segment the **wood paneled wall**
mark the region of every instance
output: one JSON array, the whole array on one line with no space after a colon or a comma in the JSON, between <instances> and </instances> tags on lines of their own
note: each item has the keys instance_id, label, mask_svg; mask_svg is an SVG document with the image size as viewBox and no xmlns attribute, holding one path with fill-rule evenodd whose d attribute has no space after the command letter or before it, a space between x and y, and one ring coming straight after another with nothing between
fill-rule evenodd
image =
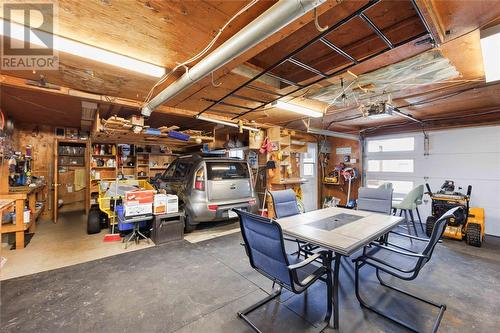
<instances>
[{"instance_id":1,"label":"wood paneled wall","mask_svg":"<svg viewBox=\"0 0 500 333\"><path fill-rule=\"evenodd\" d=\"M33 154L33 175L45 177L47 185L45 189L46 207L42 214L42 218L51 219L53 206L52 200L51 189L53 181L53 163L55 135L55 129L51 126L39 125L27 123L16 123L13 138L15 149L24 153L26 145L31 145Z\"/></svg>"},{"instance_id":2,"label":"wood paneled wall","mask_svg":"<svg viewBox=\"0 0 500 333\"><path fill-rule=\"evenodd\" d=\"M346 148L350 146L351 150L350 159L356 159L356 163L345 163L346 165L357 169L359 176L351 183L351 194L350 199L358 199L358 190L362 183L361 174L362 176L361 149L360 142L358 141L346 139L330 137L326 139L331 145L331 151L325 172L327 174L333 171L336 165L338 165L343 162L344 154L336 154L336 148ZM333 196L340 199L340 205L346 205L347 203L348 183L344 181L342 176L341 185L324 184L322 178L323 176L321 168L321 160L322 156L320 156L320 160L318 164L319 168L318 172L320 185L319 188L320 193L319 197L320 201L320 207L322 207L325 196Z\"/></svg>"}]
</instances>

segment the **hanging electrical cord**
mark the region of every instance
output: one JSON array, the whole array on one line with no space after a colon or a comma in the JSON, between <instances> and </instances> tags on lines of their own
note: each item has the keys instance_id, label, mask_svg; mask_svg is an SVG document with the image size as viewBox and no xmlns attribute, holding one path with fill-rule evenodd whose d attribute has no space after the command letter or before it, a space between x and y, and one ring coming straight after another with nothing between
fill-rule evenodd
<instances>
[{"instance_id":1,"label":"hanging electrical cord","mask_svg":"<svg viewBox=\"0 0 500 333\"><path fill-rule=\"evenodd\" d=\"M187 65L197 60L203 56L211 49L223 32L229 25L231 22L258 2L260 0L252 0L227 21L222 28L220 28L217 34L205 48L197 54L191 58L181 63L178 63L174 68L164 75L160 79L150 90L147 95L144 102L145 104L149 102L152 97L155 88L166 81L170 76L180 68L183 67L185 68L187 73L189 70Z\"/></svg>"},{"instance_id":2,"label":"hanging electrical cord","mask_svg":"<svg viewBox=\"0 0 500 333\"><path fill-rule=\"evenodd\" d=\"M317 8L314 8L314 21L316 29L320 32L322 32L326 31L329 27L328 25L321 27L319 23L319 16L317 10Z\"/></svg>"}]
</instances>

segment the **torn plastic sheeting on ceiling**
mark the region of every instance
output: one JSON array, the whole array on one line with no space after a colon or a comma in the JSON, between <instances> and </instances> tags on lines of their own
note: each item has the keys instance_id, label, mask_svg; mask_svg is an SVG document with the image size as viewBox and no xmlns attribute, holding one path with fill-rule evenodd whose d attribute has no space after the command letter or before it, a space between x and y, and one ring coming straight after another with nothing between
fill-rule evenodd
<instances>
[{"instance_id":1,"label":"torn plastic sheeting on ceiling","mask_svg":"<svg viewBox=\"0 0 500 333\"><path fill-rule=\"evenodd\" d=\"M372 72L360 75L357 78L351 75L345 74L342 87L340 81L327 87L322 88L305 96L312 99L328 103L329 105L338 104L358 104L358 101L374 97L383 94L398 92L408 88L412 88L418 85L426 85L448 80L459 77L460 74L447 58L444 57L439 50L432 50L392 65L387 66Z\"/></svg>"}]
</instances>

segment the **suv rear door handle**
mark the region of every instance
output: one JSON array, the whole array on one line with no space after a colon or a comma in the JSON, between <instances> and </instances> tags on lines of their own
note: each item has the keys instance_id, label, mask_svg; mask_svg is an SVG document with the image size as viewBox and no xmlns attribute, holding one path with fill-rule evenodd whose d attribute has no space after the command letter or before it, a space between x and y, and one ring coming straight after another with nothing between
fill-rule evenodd
<instances>
[{"instance_id":1,"label":"suv rear door handle","mask_svg":"<svg viewBox=\"0 0 500 333\"><path fill-rule=\"evenodd\" d=\"M236 185L235 184L231 184L230 187L230 189L234 190L235 188L236 190Z\"/></svg>"}]
</instances>

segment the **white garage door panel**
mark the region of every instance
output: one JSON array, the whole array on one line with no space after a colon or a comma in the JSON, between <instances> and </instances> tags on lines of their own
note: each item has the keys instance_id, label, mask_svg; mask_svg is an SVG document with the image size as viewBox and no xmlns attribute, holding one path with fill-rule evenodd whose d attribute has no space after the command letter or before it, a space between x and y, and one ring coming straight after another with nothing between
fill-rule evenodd
<instances>
[{"instance_id":1,"label":"white garage door panel","mask_svg":"<svg viewBox=\"0 0 500 333\"><path fill-rule=\"evenodd\" d=\"M443 154L471 152L493 152L500 153L500 132L498 126L495 132L495 127L479 127L477 128L473 128L454 130L449 131L431 132L429 133L430 141L430 149L436 154Z\"/></svg>"},{"instance_id":2,"label":"white garage door panel","mask_svg":"<svg viewBox=\"0 0 500 333\"><path fill-rule=\"evenodd\" d=\"M451 180L470 179L472 178L477 179L491 180L500 179L500 162L498 157L499 153L479 154L468 153L464 154L436 154L432 151L431 155L423 161L422 168L425 170L426 176L440 178L447 178Z\"/></svg>"},{"instance_id":3,"label":"white garage door panel","mask_svg":"<svg viewBox=\"0 0 500 333\"><path fill-rule=\"evenodd\" d=\"M486 226L485 230L486 234L500 236L500 208L489 208L485 210L485 220Z\"/></svg>"},{"instance_id":4,"label":"white garage door panel","mask_svg":"<svg viewBox=\"0 0 500 333\"><path fill-rule=\"evenodd\" d=\"M399 152L371 154L367 153L364 160L373 159L414 159L414 173L367 173L367 179L400 180L412 180L415 185L429 183L433 191L437 191L445 180L454 180L457 188L462 187L464 193L470 183L473 187L472 192L471 205L485 208L486 222L486 233L493 235L500 236L500 126L482 127L429 132L430 142L429 156L424 156L423 146L424 140L422 133L403 134L374 138L381 139L397 137L414 136L415 140L415 152ZM424 194L424 206L420 209L424 220L430 213L430 201L428 196Z\"/></svg>"}]
</instances>

